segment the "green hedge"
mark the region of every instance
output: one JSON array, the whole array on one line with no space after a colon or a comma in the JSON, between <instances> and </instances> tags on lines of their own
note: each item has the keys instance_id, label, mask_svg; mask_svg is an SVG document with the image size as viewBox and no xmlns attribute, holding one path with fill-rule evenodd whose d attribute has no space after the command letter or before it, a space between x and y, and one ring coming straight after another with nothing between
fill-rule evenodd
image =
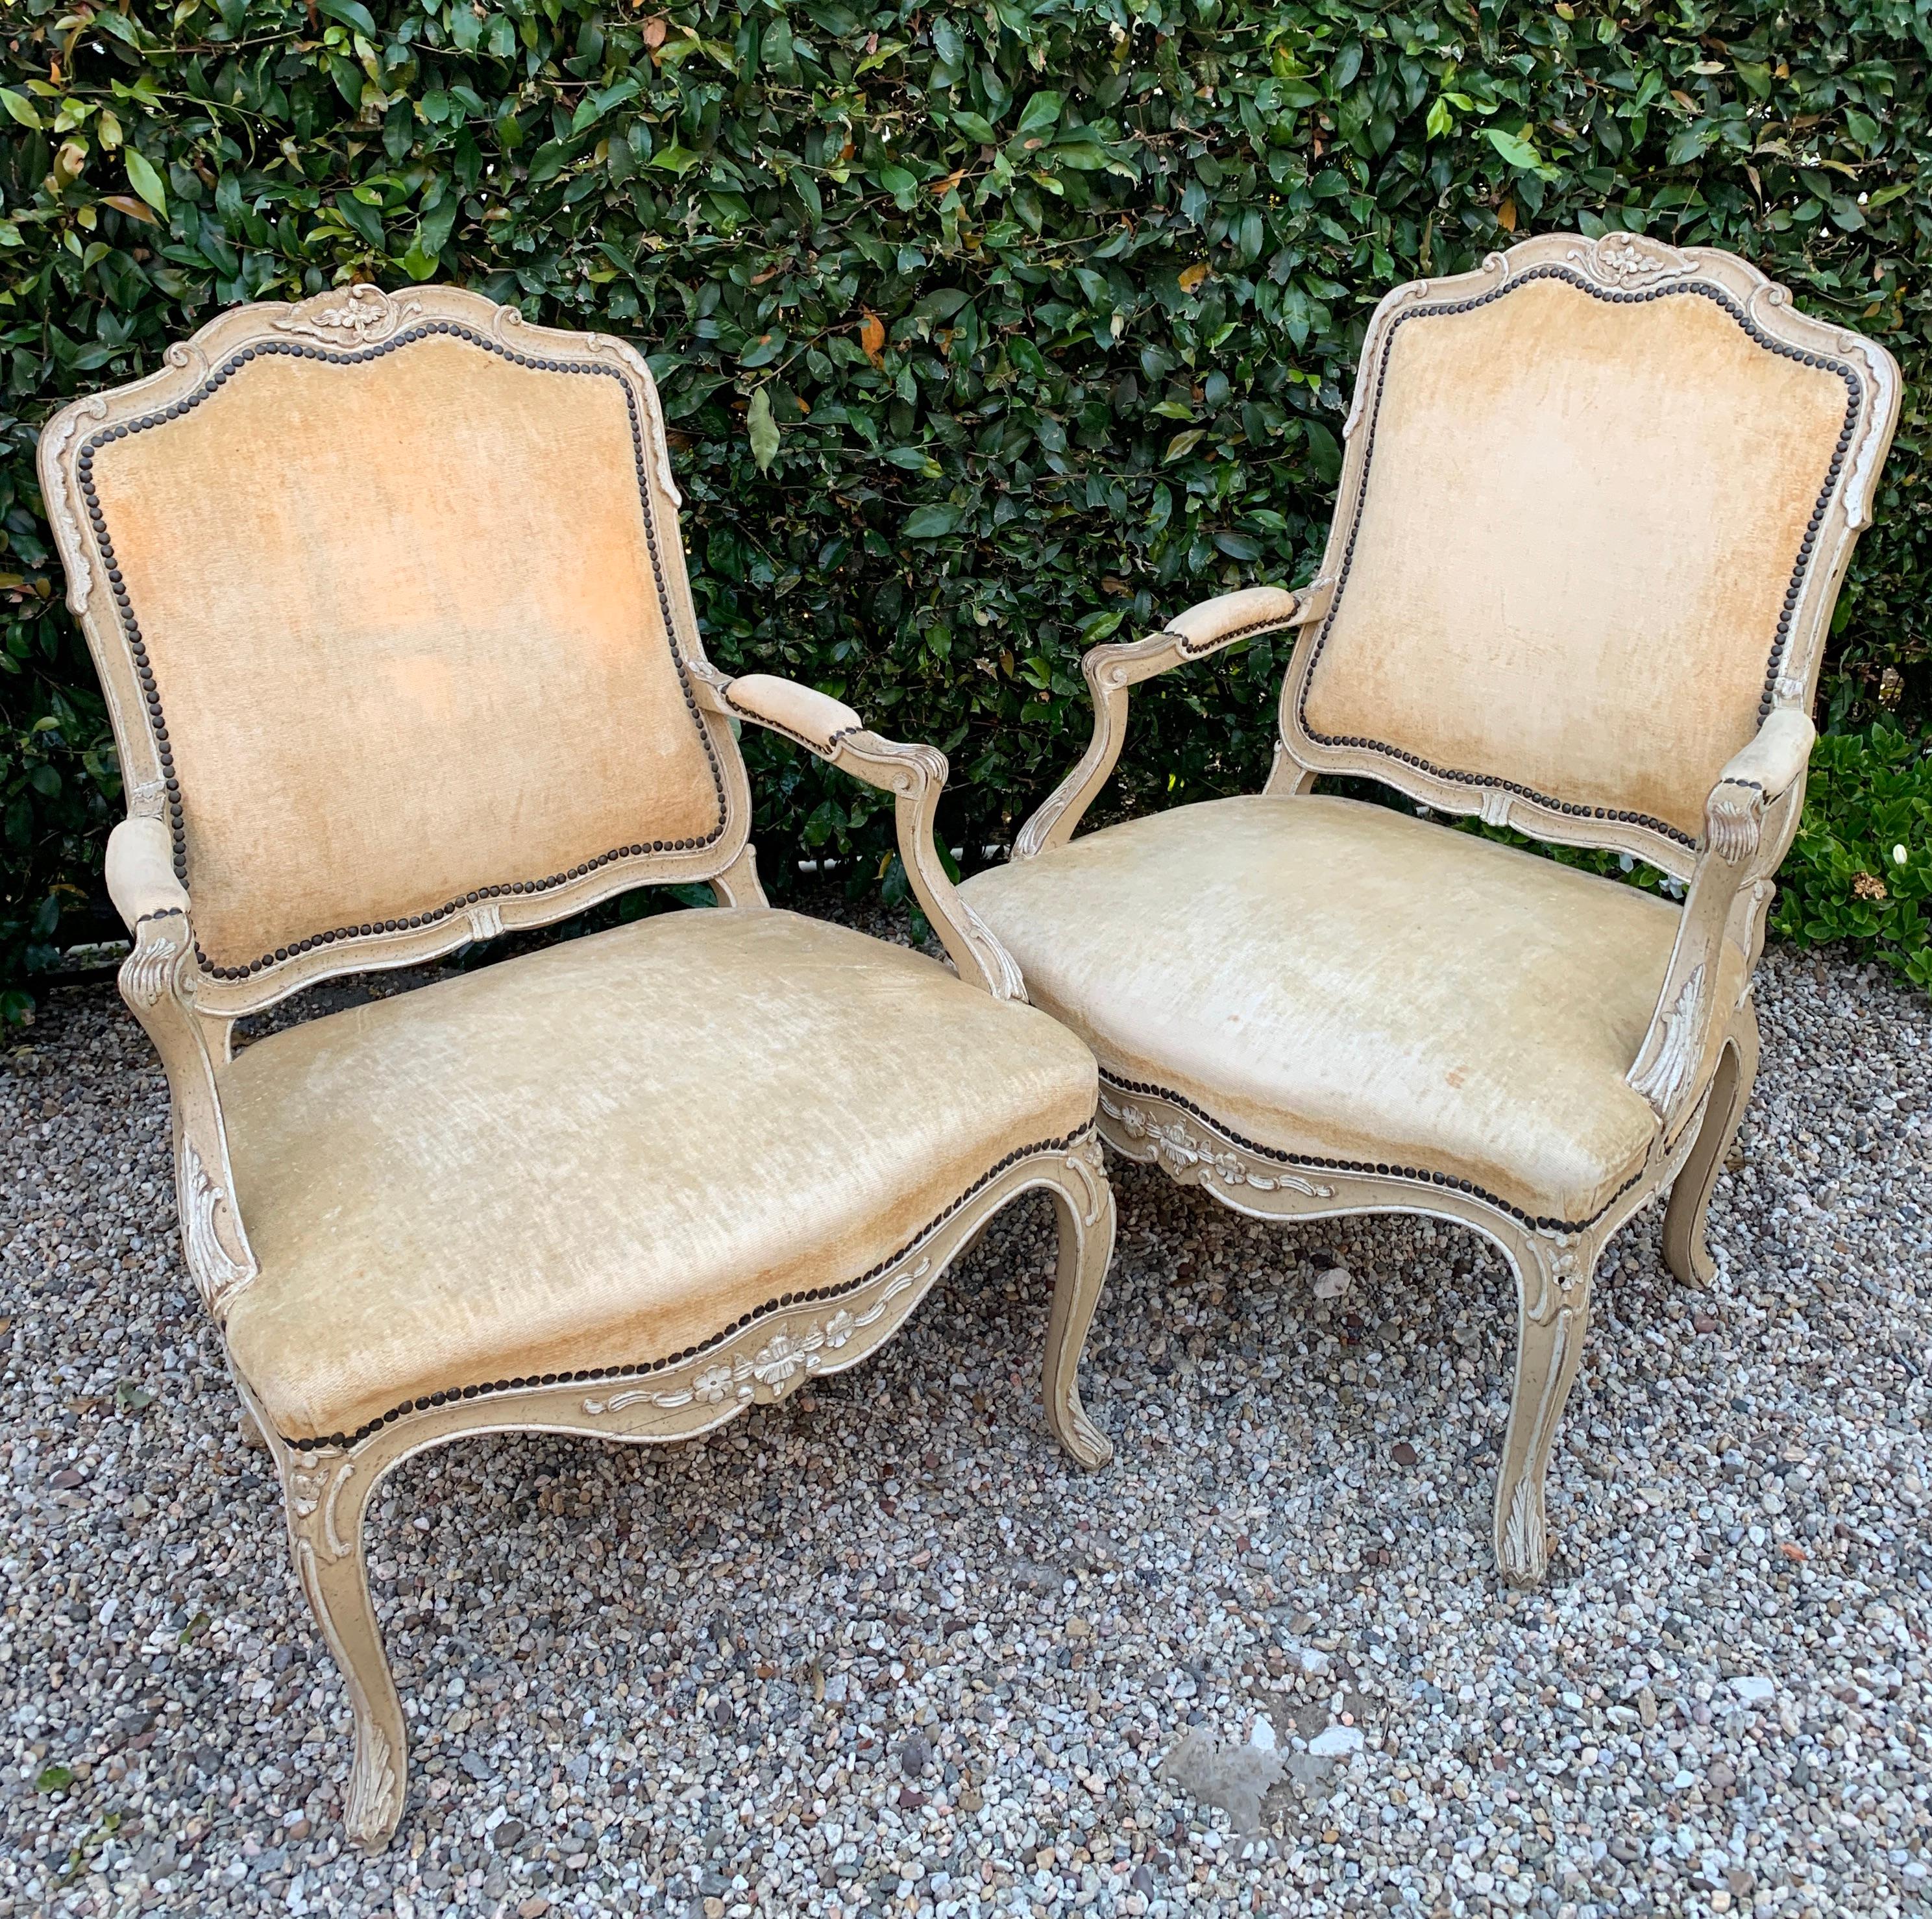
<instances>
[{"instance_id":1,"label":"green hedge","mask_svg":"<svg viewBox=\"0 0 1932 1919\"><path fill-rule=\"evenodd\" d=\"M1932 993L1932 932L1926 921L1932 898L1932 762L1921 742L1881 724L1866 736L1827 735L1814 752L1805 816L1784 871L1772 925L1778 934L1806 943L1841 941L1887 961L1918 986Z\"/></svg>"},{"instance_id":2,"label":"green hedge","mask_svg":"<svg viewBox=\"0 0 1932 1919\"><path fill-rule=\"evenodd\" d=\"M1085 737L1080 649L1232 583L1306 576L1325 527L1354 355L1372 303L1400 279L1465 269L1514 233L1616 226L1738 249L1792 286L1802 304L1885 337L1906 368L1906 412L1879 510L1844 595L1820 716L1850 741L1886 716L1916 739L1927 718L1929 523L1918 470L1932 222L1926 13L1903 0L1798 10L1772 4L1256 5L1235 0L991 0L976 9L700 1L668 12L573 0L184 0L173 7L13 0L0 26L0 223L4 644L0 644L0 970L16 981L101 926L97 865L116 781L94 678L60 600L30 460L35 428L62 397L132 376L224 303L314 292L346 278L462 280L548 322L625 331L650 350L672 415L702 618L722 663L788 670L854 702L883 730L938 741L954 762L946 836L970 853L1004 840ZM1280 655L1265 643L1146 691L1120 803L1232 790L1264 772ZM841 780L761 742L759 832L775 875L796 850L844 856L869 881L890 853L887 817ZM1863 934L1901 965L1922 924L1848 919L1864 856L1825 818L1799 844L1788 932ZM1862 778L1866 747L1832 746L1828 790Z\"/></svg>"}]
</instances>

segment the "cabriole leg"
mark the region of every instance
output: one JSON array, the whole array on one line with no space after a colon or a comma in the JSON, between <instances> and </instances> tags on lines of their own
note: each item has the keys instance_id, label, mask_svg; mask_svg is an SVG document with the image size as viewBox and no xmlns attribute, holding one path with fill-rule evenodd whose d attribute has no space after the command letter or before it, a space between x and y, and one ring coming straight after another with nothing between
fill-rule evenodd
<instances>
[{"instance_id":1,"label":"cabriole leg","mask_svg":"<svg viewBox=\"0 0 1932 1919\"><path fill-rule=\"evenodd\" d=\"M1078 1366L1110 1262L1117 1222L1114 1198L1106 1177L1099 1141L1090 1138L1067 1155L1067 1183L1049 1188L1056 1211L1059 1237L1058 1273L1046 1340L1043 1382L1045 1409L1048 1425L1066 1451L1079 1464L1090 1469L1105 1466L1112 1458L1112 1445L1089 1419L1082 1406L1077 1380Z\"/></svg>"},{"instance_id":2,"label":"cabriole leg","mask_svg":"<svg viewBox=\"0 0 1932 1919\"><path fill-rule=\"evenodd\" d=\"M1677 1174L1668 1205L1663 1230L1664 1255L1672 1273L1686 1285L1708 1287L1716 1278L1716 1264L1708 1248L1706 1231L1709 1201L1739 1126L1754 1081L1759 1057L1759 1036L1754 1007L1748 1000L1738 1013L1721 1053L1696 1141Z\"/></svg>"},{"instance_id":3,"label":"cabriole leg","mask_svg":"<svg viewBox=\"0 0 1932 1919\"><path fill-rule=\"evenodd\" d=\"M1550 1551L1545 1513L1545 1480L1556 1430L1578 1369L1587 1327L1591 1279L1601 1242L1593 1237L1576 1237L1564 1241L1525 1233L1506 1246L1518 1282L1518 1342L1511 1409L1495 1499L1494 1543L1498 1570L1507 1582L1522 1587L1538 1586L1546 1576Z\"/></svg>"},{"instance_id":4,"label":"cabriole leg","mask_svg":"<svg viewBox=\"0 0 1932 1919\"><path fill-rule=\"evenodd\" d=\"M352 1842L372 1853L386 1846L400 1818L406 1791L406 1740L403 1714L382 1647L368 1589L363 1540L364 1510L375 1477L366 1462L338 1452L291 1458L285 1464L284 1483L292 1552L298 1578L348 1690L355 1722L355 1747L344 1823Z\"/></svg>"}]
</instances>

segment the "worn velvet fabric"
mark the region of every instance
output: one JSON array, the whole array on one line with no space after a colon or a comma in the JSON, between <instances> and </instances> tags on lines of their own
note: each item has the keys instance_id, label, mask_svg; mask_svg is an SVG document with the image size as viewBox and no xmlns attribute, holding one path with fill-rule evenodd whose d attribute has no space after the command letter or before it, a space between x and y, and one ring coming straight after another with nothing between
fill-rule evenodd
<instances>
[{"instance_id":1,"label":"worn velvet fabric","mask_svg":"<svg viewBox=\"0 0 1932 1919\"><path fill-rule=\"evenodd\" d=\"M234 1300L226 1330L233 1360L280 1431L293 1438L350 1433L410 1398L504 1378L647 1362L698 1345L780 1295L850 1282L896 1254L1016 1148L1066 1138L1092 1120L1096 1076L1087 1049L1041 1012L968 987L930 958L841 928L776 910L697 910L662 915L272 1034L238 1054L219 1080L241 1210L262 1272Z\"/></svg>"},{"instance_id":2,"label":"worn velvet fabric","mask_svg":"<svg viewBox=\"0 0 1932 1919\"><path fill-rule=\"evenodd\" d=\"M1215 643L1258 628L1285 625L1295 613L1299 602L1296 594L1277 587L1254 587L1228 592L1197 604L1168 621L1165 631L1182 637L1192 650L1202 650Z\"/></svg>"},{"instance_id":3,"label":"worn velvet fabric","mask_svg":"<svg viewBox=\"0 0 1932 1919\"><path fill-rule=\"evenodd\" d=\"M1417 316L1396 326L1379 400L1358 431L1373 436L1353 555L1306 693L1306 722L1317 736L1385 742L1442 768L1513 781L1564 802L1635 812L1697 836L1706 796L1726 760L1753 736L1784 597L1844 419L1844 382L1755 343L1722 306L1693 292L1616 305L1558 280L1528 282L1470 313Z\"/></svg>"},{"instance_id":4,"label":"worn velvet fabric","mask_svg":"<svg viewBox=\"0 0 1932 1919\"><path fill-rule=\"evenodd\" d=\"M762 673L737 676L730 682L726 697L731 707L809 742L817 751L829 752L839 737L863 730L861 716L850 706L814 688L783 677Z\"/></svg>"},{"instance_id":5,"label":"worn velvet fabric","mask_svg":"<svg viewBox=\"0 0 1932 1919\"><path fill-rule=\"evenodd\" d=\"M665 634L622 382L611 374L522 368L474 343L434 335L362 364L267 357L243 367L188 414L103 447L93 466L106 526L154 667L180 784L198 940L214 964L245 964L302 937L430 910L481 886L546 879L624 845L706 837L722 817L714 772Z\"/></svg>"},{"instance_id":6,"label":"worn velvet fabric","mask_svg":"<svg viewBox=\"0 0 1932 1919\"><path fill-rule=\"evenodd\" d=\"M1238 1135L1275 1150L1370 1164L1402 1164L1467 1179L1529 1215L1581 1221L1596 1215L1642 1163L1658 1128L1651 1106L1625 1083L1660 991L1680 914L1656 896L1375 804L1311 796L1232 799L1184 807L1090 834L1054 852L975 875L962 892L1021 964L1030 999L1089 1042L1108 1077L1178 1092Z\"/></svg>"}]
</instances>

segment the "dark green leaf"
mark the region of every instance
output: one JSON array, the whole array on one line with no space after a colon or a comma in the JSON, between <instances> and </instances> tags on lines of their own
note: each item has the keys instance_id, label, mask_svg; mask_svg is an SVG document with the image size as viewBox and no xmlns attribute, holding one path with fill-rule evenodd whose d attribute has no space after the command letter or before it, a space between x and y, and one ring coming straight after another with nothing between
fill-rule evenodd
<instances>
[{"instance_id":1,"label":"dark green leaf","mask_svg":"<svg viewBox=\"0 0 1932 1919\"><path fill-rule=\"evenodd\" d=\"M955 532L962 519L958 509L950 505L932 505L917 508L906 520L902 529L904 537L912 539L936 539Z\"/></svg>"},{"instance_id":2,"label":"dark green leaf","mask_svg":"<svg viewBox=\"0 0 1932 1919\"><path fill-rule=\"evenodd\" d=\"M770 388L761 386L752 397L747 411L747 424L749 443L758 469L761 472L768 470L780 447L780 432L773 418Z\"/></svg>"},{"instance_id":3,"label":"dark green leaf","mask_svg":"<svg viewBox=\"0 0 1932 1919\"><path fill-rule=\"evenodd\" d=\"M320 13L351 26L373 43L380 40L380 31L369 10L358 0L316 0ZM464 4L464 0L454 0L457 5Z\"/></svg>"}]
</instances>

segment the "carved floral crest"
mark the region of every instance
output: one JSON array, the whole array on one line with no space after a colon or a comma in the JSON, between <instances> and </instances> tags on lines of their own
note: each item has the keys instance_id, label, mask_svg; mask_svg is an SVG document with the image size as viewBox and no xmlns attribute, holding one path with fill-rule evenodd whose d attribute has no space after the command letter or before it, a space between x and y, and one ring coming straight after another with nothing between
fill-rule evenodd
<instances>
[{"instance_id":1,"label":"carved floral crest","mask_svg":"<svg viewBox=\"0 0 1932 1919\"><path fill-rule=\"evenodd\" d=\"M290 314L272 322L277 331L332 344L356 346L381 342L422 313L420 301L409 298L399 299L374 285L358 283L303 301Z\"/></svg>"},{"instance_id":2,"label":"carved floral crest","mask_svg":"<svg viewBox=\"0 0 1932 1919\"><path fill-rule=\"evenodd\" d=\"M1606 233L1592 242L1568 249L1568 259L1598 283L1620 291L1636 290L1692 273L1694 263L1675 250L1626 232Z\"/></svg>"}]
</instances>

